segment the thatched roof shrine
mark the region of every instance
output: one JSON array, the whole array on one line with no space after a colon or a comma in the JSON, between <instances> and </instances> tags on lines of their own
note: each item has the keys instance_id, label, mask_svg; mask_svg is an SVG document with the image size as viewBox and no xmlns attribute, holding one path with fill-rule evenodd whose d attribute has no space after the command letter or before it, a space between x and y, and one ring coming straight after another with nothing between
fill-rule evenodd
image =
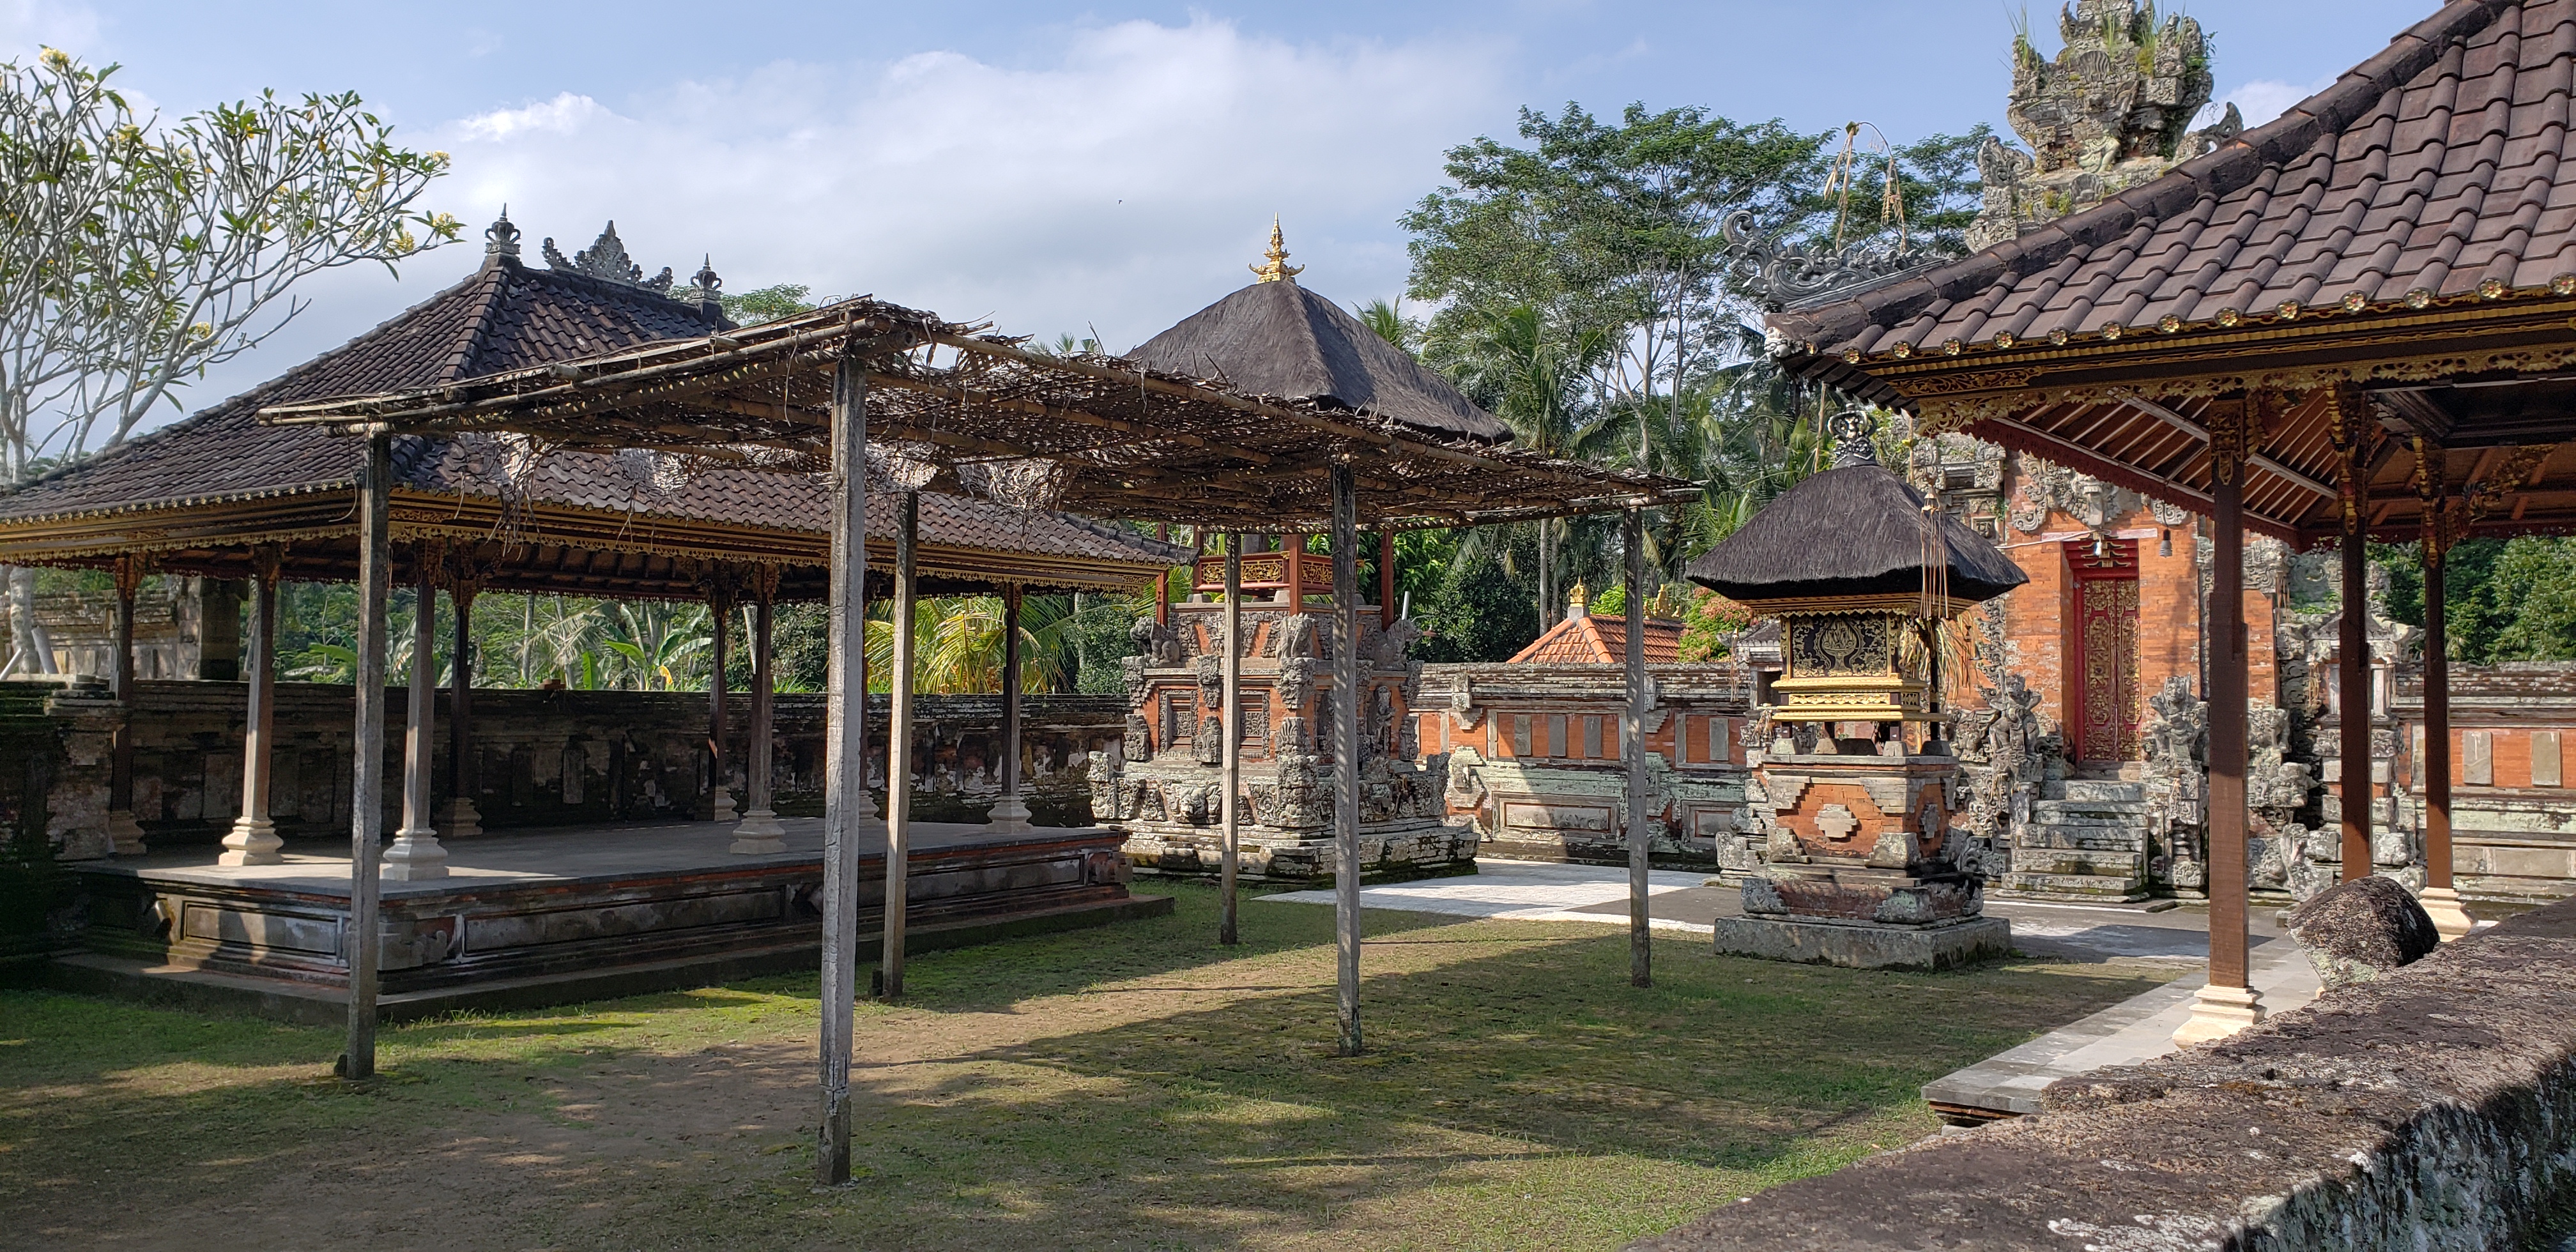
<instances>
[{"instance_id":1,"label":"thatched roof shrine","mask_svg":"<svg viewBox=\"0 0 2576 1252\"><path fill-rule=\"evenodd\" d=\"M1332 301L1305 288L1275 263L1264 276L1165 330L1127 354L1127 359L1146 368L1178 375L1216 379L1239 393L1275 398L1289 403L1391 418L1423 431L1499 443L1511 439L1511 429L1460 394L1449 382L1385 340Z\"/></svg>"},{"instance_id":2,"label":"thatched roof shrine","mask_svg":"<svg viewBox=\"0 0 2576 1252\"><path fill-rule=\"evenodd\" d=\"M1737 532L1695 560L1686 571L1691 580L1762 612L1785 604L1852 598L1931 597L1947 602L1934 607L1939 614L1999 596L2028 581L2028 576L1988 540L1945 511L1927 508L1921 495L1874 459L1863 423L1852 423L1861 433L1844 432L1834 467L1811 476L1764 507Z\"/></svg>"},{"instance_id":3,"label":"thatched roof shrine","mask_svg":"<svg viewBox=\"0 0 2576 1252\"><path fill-rule=\"evenodd\" d=\"M644 283L610 228L593 247L544 269L523 264L507 217L493 227L483 264L465 279L345 344L242 394L0 495L0 562L42 565L102 565L126 553L147 553L160 570L238 578L250 573L253 544L282 543L285 578L346 582L357 566L356 482L362 446L323 428L259 423L260 408L358 392L447 387L483 374L547 370L562 359L731 332L708 286L667 293L667 276ZM716 560L781 564L784 598L821 598L829 538L828 490L819 479L714 467L687 473L649 452L547 447L513 437L474 434L396 439L393 519L408 535L435 535L462 549L488 588L605 596L695 598L705 566ZM922 499L920 568L928 591L980 590L1005 581L1035 588L1132 588L1187 552L1078 518L931 493ZM895 500L871 500L867 528L879 565L891 564Z\"/></svg>"}]
</instances>

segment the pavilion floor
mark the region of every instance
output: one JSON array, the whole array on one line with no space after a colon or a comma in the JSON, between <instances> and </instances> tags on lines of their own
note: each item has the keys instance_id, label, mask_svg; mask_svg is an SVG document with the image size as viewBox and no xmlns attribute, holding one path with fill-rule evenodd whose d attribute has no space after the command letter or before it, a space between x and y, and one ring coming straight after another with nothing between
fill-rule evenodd
<instances>
[{"instance_id":1,"label":"pavilion floor","mask_svg":"<svg viewBox=\"0 0 2576 1252\"><path fill-rule=\"evenodd\" d=\"M822 821L788 817L783 854L735 855L729 822L567 828L449 840L446 878L382 883L379 1015L393 1021L470 1008L528 1007L694 985L816 964L819 939ZM85 951L54 961L52 979L68 987L319 1022L346 1016L349 858L291 851L279 866L220 867L214 847L74 864L89 914ZM1091 925L1168 910L1168 898L1130 895L1118 834L1101 828L1048 828L1006 836L982 826L915 823L907 863L907 950L956 946L1010 933ZM885 890L883 823L863 827L858 889L863 961L874 959Z\"/></svg>"}]
</instances>

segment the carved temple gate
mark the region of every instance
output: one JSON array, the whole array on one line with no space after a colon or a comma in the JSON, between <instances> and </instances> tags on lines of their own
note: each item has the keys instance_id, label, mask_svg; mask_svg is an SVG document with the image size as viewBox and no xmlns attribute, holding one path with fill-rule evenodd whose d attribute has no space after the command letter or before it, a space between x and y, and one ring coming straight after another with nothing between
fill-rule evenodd
<instances>
[{"instance_id":1,"label":"carved temple gate","mask_svg":"<svg viewBox=\"0 0 2576 1252\"><path fill-rule=\"evenodd\" d=\"M2074 603L2068 652L2071 663L2070 720L2075 760L2090 764L2140 760L2140 709L2139 570L2136 540L2111 540L2098 543L2069 542L2065 549L2073 583Z\"/></svg>"}]
</instances>

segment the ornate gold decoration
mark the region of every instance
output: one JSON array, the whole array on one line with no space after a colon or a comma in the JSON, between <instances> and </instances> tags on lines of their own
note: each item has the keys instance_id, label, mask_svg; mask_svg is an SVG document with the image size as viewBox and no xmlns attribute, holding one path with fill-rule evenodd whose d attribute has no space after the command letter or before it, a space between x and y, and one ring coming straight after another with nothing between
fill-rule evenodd
<instances>
[{"instance_id":1,"label":"ornate gold decoration","mask_svg":"<svg viewBox=\"0 0 2576 1252\"><path fill-rule=\"evenodd\" d=\"M2355 290L2347 293L2342 299L2342 306L2347 312L2358 313L2364 311L2369 304L2368 296L2360 290Z\"/></svg>"},{"instance_id":2,"label":"ornate gold decoration","mask_svg":"<svg viewBox=\"0 0 2576 1252\"><path fill-rule=\"evenodd\" d=\"M1274 224L1263 263L1248 266L1259 283L1290 281L1303 272L1304 266L1290 266L1285 263L1289 253L1285 250L1283 232L1278 218L1274 215Z\"/></svg>"},{"instance_id":3,"label":"ornate gold decoration","mask_svg":"<svg viewBox=\"0 0 2576 1252\"><path fill-rule=\"evenodd\" d=\"M1945 356L1959 356L1963 350L1963 345L1960 339L1953 337L1944 342L1942 350Z\"/></svg>"},{"instance_id":4,"label":"ornate gold decoration","mask_svg":"<svg viewBox=\"0 0 2576 1252\"><path fill-rule=\"evenodd\" d=\"M2129 760L2137 757L2139 710L2138 582L2132 578L2087 578L2078 583L2083 705L2077 730L2078 760Z\"/></svg>"},{"instance_id":5,"label":"ornate gold decoration","mask_svg":"<svg viewBox=\"0 0 2576 1252\"><path fill-rule=\"evenodd\" d=\"M2423 541L2430 556L2437 559L2447 553L2465 533L2470 519L2468 502L2449 493L2443 449L2420 435L2412 440L2416 463L2412 476L2414 485L2423 505Z\"/></svg>"},{"instance_id":6,"label":"ornate gold decoration","mask_svg":"<svg viewBox=\"0 0 2576 1252\"><path fill-rule=\"evenodd\" d=\"M1913 347L1909 342L1899 341L1891 350L1892 355L1896 358L1901 360L1910 358L1913 354Z\"/></svg>"},{"instance_id":7,"label":"ornate gold decoration","mask_svg":"<svg viewBox=\"0 0 2576 1252\"><path fill-rule=\"evenodd\" d=\"M2162 333L2169 334L2178 333L2182 328L2183 323L2177 315L2168 314L2161 318L2158 324L2158 328Z\"/></svg>"},{"instance_id":8,"label":"ornate gold decoration","mask_svg":"<svg viewBox=\"0 0 2576 1252\"><path fill-rule=\"evenodd\" d=\"M2211 468L2213 486L2220 483L2241 483L2244 457L2249 450L2246 428L2254 423L2248 411L2254 404L2250 396L2248 401L2210 405L2205 415L2210 437Z\"/></svg>"},{"instance_id":9,"label":"ornate gold decoration","mask_svg":"<svg viewBox=\"0 0 2576 1252\"><path fill-rule=\"evenodd\" d=\"M2467 521L2472 524L2504 509L2506 501L2513 495L2525 489L2532 474L2556 449L2556 444L2544 444L2511 448L2485 477L2467 485L2462 494L2466 499Z\"/></svg>"},{"instance_id":10,"label":"ornate gold decoration","mask_svg":"<svg viewBox=\"0 0 2576 1252\"><path fill-rule=\"evenodd\" d=\"M2275 313L2280 320L2291 321L2298 318L2302 310L2301 304L2296 300L2283 300L2276 306Z\"/></svg>"},{"instance_id":11,"label":"ornate gold decoration","mask_svg":"<svg viewBox=\"0 0 2576 1252\"><path fill-rule=\"evenodd\" d=\"M2367 398L2358 386L2345 381L2327 389L2328 425L2328 440L2338 454L2337 496L2339 509L2347 533L2357 532L2361 526L2361 496L2373 431Z\"/></svg>"},{"instance_id":12,"label":"ornate gold decoration","mask_svg":"<svg viewBox=\"0 0 2576 1252\"><path fill-rule=\"evenodd\" d=\"M2429 307L2433 299L2433 294L2429 289L2418 287L2409 290L2404 297L2404 302L2410 309L2421 310Z\"/></svg>"},{"instance_id":13,"label":"ornate gold decoration","mask_svg":"<svg viewBox=\"0 0 2576 1252\"><path fill-rule=\"evenodd\" d=\"M2049 343L2053 346L2063 346L2068 342L2069 338L2068 332L2062 327L2050 330L2048 337Z\"/></svg>"},{"instance_id":14,"label":"ornate gold decoration","mask_svg":"<svg viewBox=\"0 0 2576 1252\"><path fill-rule=\"evenodd\" d=\"M1568 608L1569 614L1588 612L1588 589L1578 580L1572 587L1568 595Z\"/></svg>"},{"instance_id":15,"label":"ornate gold decoration","mask_svg":"<svg viewBox=\"0 0 2576 1252\"><path fill-rule=\"evenodd\" d=\"M2222 308L2217 315L2217 324L2223 328L2236 328L2242 320L2242 314L2234 308Z\"/></svg>"},{"instance_id":16,"label":"ornate gold decoration","mask_svg":"<svg viewBox=\"0 0 2576 1252\"><path fill-rule=\"evenodd\" d=\"M2507 286L2500 280L2490 278L2481 282L2477 290L2481 299L2492 301L2503 298L2508 292Z\"/></svg>"},{"instance_id":17,"label":"ornate gold decoration","mask_svg":"<svg viewBox=\"0 0 2576 1252\"><path fill-rule=\"evenodd\" d=\"M1998 333L1993 339L1994 346L1999 349L2009 349L2015 346L2017 341L2014 335L2008 331Z\"/></svg>"},{"instance_id":18,"label":"ornate gold decoration","mask_svg":"<svg viewBox=\"0 0 2576 1252\"><path fill-rule=\"evenodd\" d=\"M2576 274L2559 274L2551 279L2549 286L2552 293L2559 296L2576 295Z\"/></svg>"},{"instance_id":19,"label":"ornate gold decoration","mask_svg":"<svg viewBox=\"0 0 2576 1252\"><path fill-rule=\"evenodd\" d=\"M2101 337L2107 341L2116 341L2121 338L2125 328L2120 323L2114 322L2104 326L2101 331Z\"/></svg>"}]
</instances>

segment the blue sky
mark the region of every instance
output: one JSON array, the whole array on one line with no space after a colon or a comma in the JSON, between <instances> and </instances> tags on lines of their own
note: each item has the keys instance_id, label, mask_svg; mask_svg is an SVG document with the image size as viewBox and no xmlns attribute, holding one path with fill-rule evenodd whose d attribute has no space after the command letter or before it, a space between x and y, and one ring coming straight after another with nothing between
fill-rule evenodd
<instances>
[{"instance_id":1,"label":"blue sky","mask_svg":"<svg viewBox=\"0 0 2576 1252\"><path fill-rule=\"evenodd\" d=\"M1241 284L1276 212L1308 285L1347 303L1397 295L1406 271L1399 213L1438 183L1442 150L1481 134L1508 135L1520 106L1701 105L1742 121L1775 117L1814 131L1866 119L1900 141L2001 119L2017 5L1981 0L1908 3L1371 3L1336 0L1296 4L790 4L739 2L386 6L338 3L130 4L0 0L0 57L48 44L121 65L124 86L174 113L258 91L358 90L414 144L453 152L457 167L427 200L481 228L505 200L523 230L573 251L613 216L637 261L687 274L709 253L730 290L805 281L821 295L867 293L1021 333L1090 332L1123 349ZM2218 89L2259 121L2366 57L2435 7L2427 0L2243 0L2186 6L2213 38ZM479 260L479 237L407 263L398 281L378 271L335 272L311 284L312 308L267 345L189 389L192 409L274 374L457 280ZM2034 39L2054 48L2054 9L2032 5Z\"/></svg>"}]
</instances>

